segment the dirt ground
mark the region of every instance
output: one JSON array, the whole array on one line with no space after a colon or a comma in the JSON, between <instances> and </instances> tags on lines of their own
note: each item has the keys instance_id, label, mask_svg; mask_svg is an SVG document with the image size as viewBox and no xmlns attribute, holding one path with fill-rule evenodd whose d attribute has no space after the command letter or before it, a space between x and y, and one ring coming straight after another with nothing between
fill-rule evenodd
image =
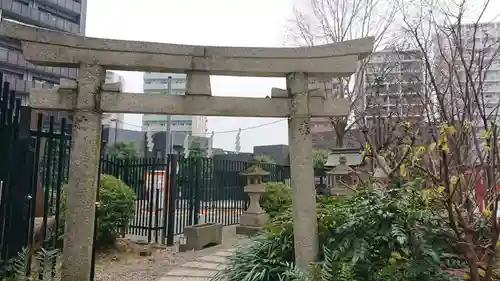
<instances>
[{"instance_id":1,"label":"dirt ground","mask_svg":"<svg viewBox=\"0 0 500 281\"><path fill-rule=\"evenodd\" d=\"M177 250L177 245L170 247L152 247L154 248L151 256L142 257L138 254L141 247L134 243L126 240L120 240L115 248L107 251L99 253L96 257L95 278L96 281L123 281L127 280L142 281L156 281L160 278L165 276L168 271L183 263L193 260L200 256L208 255L219 250L233 248L244 238L236 234L234 226L224 227L223 236L223 242L222 244L199 251L192 251L180 253Z\"/></svg>"}]
</instances>

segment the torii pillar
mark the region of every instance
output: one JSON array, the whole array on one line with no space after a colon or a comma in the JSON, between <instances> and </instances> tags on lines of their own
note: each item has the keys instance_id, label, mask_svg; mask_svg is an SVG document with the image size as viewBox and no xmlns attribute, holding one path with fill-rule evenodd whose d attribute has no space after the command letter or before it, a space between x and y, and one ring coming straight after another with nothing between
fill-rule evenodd
<instances>
[{"instance_id":1,"label":"torii pillar","mask_svg":"<svg viewBox=\"0 0 500 281\"><path fill-rule=\"evenodd\" d=\"M35 109L72 111L75 115L74 119L70 175L66 216L67 220L64 240L62 280L88 281L90 276L94 227L95 202L97 186L97 172L100 140L99 132L102 112L119 113L139 113L150 114L288 118L290 152L291 156L291 179L293 194L293 215L296 265L306 271L317 256L317 223L312 160L312 140L310 130L310 117L345 116L349 114L349 101L325 97L323 92L318 96L308 90L308 77L344 77L354 74L358 61L372 52L374 37L308 48L259 48L196 46L104 39L84 37L25 25L4 19L0 24L0 34L21 41L25 59L35 64L58 67L74 67L80 69L78 81L73 81L69 91L38 89L31 89L30 104ZM120 70L188 73L186 96L170 96L150 94L118 93L103 86L105 69ZM266 77L286 77L287 90L273 89L270 98L219 97L211 95L209 75L220 75Z\"/></svg>"},{"instance_id":2,"label":"torii pillar","mask_svg":"<svg viewBox=\"0 0 500 281\"><path fill-rule=\"evenodd\" d=\"M292 191L292 213L294 225L294 246L296 250L296 265L300 268L305 269L309 267L311 262L315 260L318 250L318 234L316 214L316 200L314 184L314 173L312 159L312 138L310 126L311 115L310 108L310 94L308 90L309 83L307 74L303 73L292 73L287 75L286 80L287 90L292 99L290 110L290 117L288 121L288 127L290 154L291 181Z\"/></svg>"},{"instance_id":3,"label":"torii pillar","mask_svg":"<svg viewBox=\"0 0 500 281\"><path fill-rule=\"evenodd\" d=\"M62 280L83 280L88 278L86 273L90 271L89 266L92 262L92 247L82 247L81 243L85 240L89 245L93 245L94 241L96 200L100 157L102 112L98 106L99 95L105 79L105 71L102 66L85 64L80 66L78 76L78 81L75 98L76 103L74 111L69 170L69 181L67 186L72 189L67 192L72 194L66 197L68 207L65 216L65 225L62 272Z\"/></svg>"}]
</instances>

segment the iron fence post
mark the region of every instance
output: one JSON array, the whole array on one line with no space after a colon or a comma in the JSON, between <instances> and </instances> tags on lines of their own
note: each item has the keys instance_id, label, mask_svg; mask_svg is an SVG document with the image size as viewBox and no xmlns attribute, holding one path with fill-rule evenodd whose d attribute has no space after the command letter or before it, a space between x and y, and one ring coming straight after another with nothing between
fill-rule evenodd
<instances>
[{"instance_id":1,"label":"iron fence post","mask_svg":"<svg viewBox=\"0 0 500 281\"><path fill-rule=\"evenodd\" d=\"M169 158L169 164L168 192L164 199L167 203L163 205L168 207L164 209L164 220L166 220L166 230L163 243L165 243L165 237L166 235L166 245L171 247L174 243L175 223L177 221L176 216L177 187L176 177L178 156L176 154L172 154L168 156Z\"/></svg>"},{"instance_id":2,"label":"iron fence post","mask_svg":"<svg viewBox=\"0 0 500 281\"><path fill-rule=\"evenodd\" d=\"M195 179L196 173L194 170L193 160L195 160L191 157L186 159L187 165L186 169L189 175L189 176L186 181L187 183L188 196L187 197L189 203L188 204L189 211L188 216L188 225L193 225L194 223L195 211L195 203L196 199L194 195L195 191Z\"/></svg>"},{"instance_id":3,"label":"iron fence post","mask_svg":"<svg viewBox=\"0 0 500 281\"><path fill-rule=\"evenodd\" d=\"M200 183L201 161L201 160L203 160L198 157L196 157L194 162L195 166L194 171L195 171L194 176L194 225L200 224L199 223L199 217L201 200L200 191Z\"/></svg>"},{"instance_id":4,"label":"iron fence post","mask_svg":"<svg viewBox=\"0 0 500 281\"><path fill-rule=\"evenodd\" d=\"M154 182L155 184L155 172L154 167L155 159L157 158L151 158L148 164L147 168L150 169L149 190L147 205L147 239L148 243L150 243L152 238L151 227L152 227L153 219L152 214L153 214L155 189Z\"/></svg>"},{"instance_id":5,"label":"iron fence post","mask_svg":"<svg viewBox=\"0 0 500 281\"><path fill-rule=\"evenodd\" d=\"M98 203L100 199L99 198L100 183L102 163L104 155L104 150L106 145L106 141L102 141L101 144L100 150L100 154L98 166L97 185L96 201L96 205L95 207L96 209L94 223L93 245L92 249L91 264L90 281L94 281L95 275L95 261L96 243L98 227L98 219L99 205ZM101 136L103 130L104 126L101 126Z\"/></svg>"}]
</instances>

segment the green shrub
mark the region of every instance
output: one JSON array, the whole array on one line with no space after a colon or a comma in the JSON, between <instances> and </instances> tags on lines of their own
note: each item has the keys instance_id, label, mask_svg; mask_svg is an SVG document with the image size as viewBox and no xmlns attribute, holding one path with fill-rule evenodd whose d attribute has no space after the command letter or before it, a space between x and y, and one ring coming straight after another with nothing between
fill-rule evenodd
<instances>
[{"instance_id":1,"label":"green shrub","mask_svg":"<svg viewBox=\"0 0 500 281\"><path fill-rule=\"evenodd\" d=\"M300 279L305 277L294 268L294 253L292 212L289 208L280 211L266 228L267 232L257 238L248 246L239 250L229 261L228 268L220 274L230 280L250 280L254 281L277 280L290 281L294 280L327 281L373 281L377 280L390 281L446 281L456 279L444 271L453 263L460 263L454 248L448 239L452 234L438 213L433 212L423 199L420 192L421 181L416 180L401 186L390 187L384 192L373 193L366 190L361 190L341 200L333 198L319 198L318 209L318 229L320 249L317 262L312 268L310 279ZM280 202L274 199L266 202ZM268 208L274 210L279 208Z\"/></svg>"},{"instance_id":2,"label":"green shrub","mask_svg":"<svg viewBox=\"0 0 500 281\"><path fill-rule=\"evenodd\" d=\"M260 204L265 211L273 218L279 215L284 212L291 207L292 201L292 192L291 187L283 183L279 182L269 182L265 183L266 193L262 196L260 200Z\"/></svg>"},{"instance_id":3,"label":"green shrub","mask_svg":"<svg viewBox=\"0 0 500 281\"><path fill-rule=\"evenodd\" d=\"M122 181L113 176L105 174L101 174L99 192L99 200L97 232L96 246L108 246L113 244L118 235L118 231L126 227L134 214L136 195L134 191ZM60 205L60 215L58 235L57 240L61 247L64 232L65 222L66 201L67 185L64 185L61 190Z\"/></svg>"},{"instance_id":4,"label":"green shrub","mask_svg":"<svg viewBox=\"0 0 500 281\"><path fill-rule=\"evenodd\" d=\"M96 243L101 246L113 244L118 235L118 231L126 227L133 216L135 207L136 193L122 181L114 176L103 174L100 179L100 190L98 214L97 239Z\"/></svg>"}]
</instances>

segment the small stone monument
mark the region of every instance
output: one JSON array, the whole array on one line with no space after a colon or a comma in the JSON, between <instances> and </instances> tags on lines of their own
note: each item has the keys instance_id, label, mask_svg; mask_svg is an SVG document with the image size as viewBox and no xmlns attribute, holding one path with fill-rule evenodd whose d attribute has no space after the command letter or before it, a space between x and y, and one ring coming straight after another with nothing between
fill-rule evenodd
<instances>
[{"instance_id":1,"label":"small stone monument","mask_svg":"<svg viewBox=\"0 0 500 281\"><path fill-rule=\"evenodd\" d=\"M326 172L328 176L332 176L332 187L331 191L332 195L339 195L337 196L347 195L350 191L347 185L352 185L356 183L357 172L353 169L347 165L347 159L345 155L341 155L339 158L339 164L330 171Z\"/></svg>"},{"instance_id":2,"label":"small stone monument","mask_svg":"<svg viewBox=\"0 0 500 281\"><path fill-rule=\"evenodd\" d=\"M269 175L269 173L261 168L256 164L254 164L239 174L247 177L247 186L245 186L244 190L248 195L250 199L250 203L248 209L244 212L240 218L240 225L236 229L236 234L247 235L252 235L260 231L262 227L269 219L269 215L261 207L259 201L262 194L266 192L265 186L263 183L263 176Z\"/></svg>"}]
</instances>

